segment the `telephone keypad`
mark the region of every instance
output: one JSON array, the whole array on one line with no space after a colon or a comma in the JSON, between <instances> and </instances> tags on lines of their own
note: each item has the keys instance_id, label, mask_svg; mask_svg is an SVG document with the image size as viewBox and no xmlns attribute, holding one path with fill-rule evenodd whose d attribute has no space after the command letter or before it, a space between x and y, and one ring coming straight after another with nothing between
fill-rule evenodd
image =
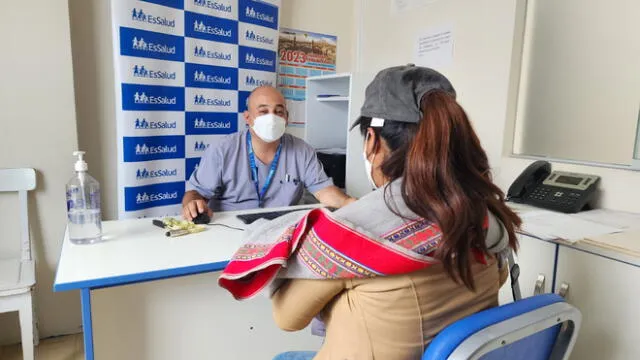
<instances>
[{"instance_id":1,"label":"telephone keypad","mask_svg":"<svg viewBox=\"0 0 640 360\"><path fill-rule=\"evenodd\" d=\"M579 201L582 196L580 193L557 189L559 188L542 187L538 187L531 192L528 197L533 202L551 203L554 204L560 208L571 208Z\"/></svg>"}]
</instances>

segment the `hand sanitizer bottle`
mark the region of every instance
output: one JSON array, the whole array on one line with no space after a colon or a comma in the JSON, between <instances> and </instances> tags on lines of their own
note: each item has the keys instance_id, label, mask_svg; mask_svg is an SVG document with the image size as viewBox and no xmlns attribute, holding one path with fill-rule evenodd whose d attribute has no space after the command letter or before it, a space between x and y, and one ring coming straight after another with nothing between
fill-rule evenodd
<instances>
[{"instance_id":1,"label":"hand sanitizer bottle","mask_svg":"<svg viewBox=\"0 0 640 360\"><path fill-rule=\"evenodd\" d=\"M75 244L90 244L100 241L102 232L101 221L100 198L100 186L98 182L87 173L88 167L87 163L83 159L84 151L77 151L72 154L78 158L75 164L75 169L76 175L66 184L66 192L68 216L68 229L70 241Z\"/></svg>"}]
</instances>

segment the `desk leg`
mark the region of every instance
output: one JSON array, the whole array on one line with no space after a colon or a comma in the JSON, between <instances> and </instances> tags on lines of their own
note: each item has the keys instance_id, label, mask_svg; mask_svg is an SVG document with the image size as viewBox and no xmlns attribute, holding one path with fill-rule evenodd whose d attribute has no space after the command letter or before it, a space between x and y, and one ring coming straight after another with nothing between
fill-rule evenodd
<instances>
[{"instance_id":1,"label":"desk leg","mask_svg":"<svg viewBox=\"0 0 640 360\"><path fill-rule=\"evenodd\" d=\"M91 289L87 288L83 288L81 291L82 322L83 327L85 359L88 360L94 360L93 335L92 323L91 304Z\"/></svg>"}]
</instances>

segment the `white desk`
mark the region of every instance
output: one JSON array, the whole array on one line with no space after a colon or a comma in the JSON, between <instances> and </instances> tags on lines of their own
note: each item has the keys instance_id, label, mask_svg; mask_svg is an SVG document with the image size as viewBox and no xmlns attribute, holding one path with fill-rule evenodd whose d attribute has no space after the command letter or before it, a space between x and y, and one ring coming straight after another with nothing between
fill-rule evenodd
<instances>
[{"instance_id":1,"label":"white desk","mask_svg":"<svg viewBox=\"0 0 640 360\"><path fill-rule=\"evenodd\" d=\"M139 219L108 221L103 222L104 242L88 245L75 245L70 242L66 232L54 284L54 291L81 290L81 295L85 353L85 359L94 360L93 333L91 310L91 291L97 289L217 271L222 271L241 243L243 232L221 226L210 225L204 232L171 238L165 236L163 230L152 224L151 219ZM284 208L259 209L237 212L216 213L210 222L213 224L219 223L243 229L247 226L236 218L236 214L284 210L285 209L305 209L315 207L311 204Z\"/></svg>"},{"instance_id":2,"label":"white desk","mask_svg":"<svg viewBox=\"0 0 640 360\"><path fill-rule=\"evenodd\" d=\"M638 322L637 300L640 296L640 257L629 255L625 253L582 241L571 243L560 240L543 240L531 236L519 235L520 247L517 257L517 261L520 267L520 285L523 297L533 296L539 277L547 280L541 283L541 291L547 293L558 292L563 285L570 285L565 299L579 309L583 315L580 333L572 354L572 358L589 360L604 359L619 360L640 359L640 344L637 340L637 335L640 331L640 322ZM500 297L501 305L512 301L508 287L502 287ZM525 205L512 206L522 212L528 210ZM605 239L611 235L601 235L596 239Z\"/></svg>"},{"instance_id":3,"label":"white desk","mask_svg":"<svg viewBox=\"0 0 640 360\"><path fill-rule=\"evenodd\" d=\"M583 241L570 242L559 239L548 240L531 237L537 240L557 245L556 246L556 250L562 246L605 258L640 268L640 258L626 253L607 248L602 246L598 246L597 243L590 243ZM509 203L509 205L512 209L520 214L523 214L530 211L535 211L541 209L525 204L517 204ZM593 239L605 239L612 234L607 235L599 235ZM524 234L521 236L529 236Z\"/></svg>"}]
</instances>

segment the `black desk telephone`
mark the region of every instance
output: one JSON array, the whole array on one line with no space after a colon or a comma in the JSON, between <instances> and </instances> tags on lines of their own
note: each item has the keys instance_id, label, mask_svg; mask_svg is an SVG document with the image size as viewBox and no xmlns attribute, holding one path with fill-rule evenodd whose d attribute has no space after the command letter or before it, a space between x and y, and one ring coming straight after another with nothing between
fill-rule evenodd
<instances>
[{"instance_id":1,"label":"black desk telephone","mask_svg":"<svg viewBox=\"0 0 640 360\"><path fill-rule=\"evenodd\" d=\"M519 203L524 203L539 207L567 213L575 213L583 210L594 197L600 177L593 175L556 171L551 171L551 163L541 160L535 162L528 166L509 188L507 195L507 200Z\"/></svg>"}]
</instances>

